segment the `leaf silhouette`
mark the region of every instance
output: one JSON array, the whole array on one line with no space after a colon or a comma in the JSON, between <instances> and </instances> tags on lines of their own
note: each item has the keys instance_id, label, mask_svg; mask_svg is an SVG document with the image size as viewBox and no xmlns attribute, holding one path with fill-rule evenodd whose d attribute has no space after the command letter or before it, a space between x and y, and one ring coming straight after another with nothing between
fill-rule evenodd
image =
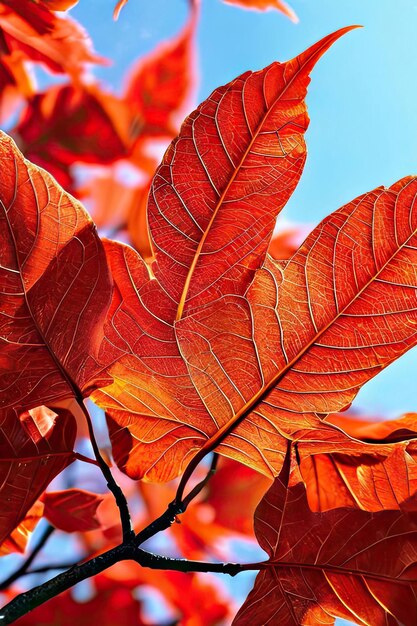
<instances>
[{"instance_id":1,"label":"leaf silhouette","mask_svg":"<svg viewBox=\"0 0 417 626\"><path fill-rule=\"evenodd\" d=\"M246 9L258 10L262 10L275 9L279 11L285 15L289 18L294 22L298 22L298 18L296 14L292 8L285 2L281 0L224 0L226 3L236 5Z\"/></svg>"},{"instance_id":2,"label":"leaf silhouette","mask_svg":"<svg viewBox=\"0 0 417 626\"><path fill-rule=\"evenodd\" d=\"M253 624L280 624L287 626L334 624L334 617L342 617L359 624L412 626L417 620L415 596L417 588L417 518L402 511L382 511L374 513L347 508L338 508L322 513L312 512L309 508L304 485L295 471L288 487L289 460L288 456L282 471L259 505L255 515L255 530L261 546L270 556L265 568L258 574L254 588L233 622L233 626L243 626Z\"/></svg>"},{"instance_id":3,"label":"leaf silhouette","mask_svg":"<svg viewBox=\"0 0 417 626\"><path fill-rule=\"evenodd\" d=\"M22 412L18 417L10 411L1 410L0 415L0 495L3 503L0 515L0 536L1 552L9 551L13 547L18 550L25 548L28 518L26 514L53 478L74 460L73 448L76 431L75 421L69 411L60 410L58 414L41 405L35 409ZM26 522L18 532L18 536L23 531L25 538L17 538L10 533L26 518ZM29 532L37 520L38 514L29 526Z\"/></svg>"}]
</instances>

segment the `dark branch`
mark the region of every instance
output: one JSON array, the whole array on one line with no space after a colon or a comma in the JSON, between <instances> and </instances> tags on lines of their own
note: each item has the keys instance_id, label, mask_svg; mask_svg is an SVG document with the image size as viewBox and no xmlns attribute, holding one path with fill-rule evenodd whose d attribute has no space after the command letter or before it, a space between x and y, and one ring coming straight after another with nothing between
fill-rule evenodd
<instances>
[{"instance_id":1,"label":"dark branch","mask_svg":"<svg viewBox=\"0 0 417 626\"><path fill-rule=\"evenodd\" d=\"M98 464L107 482L108 489L113 493L117 505L119 509L124 541L129 541L134 537L134 533L132 526L130 514L126 498L120 487L115 480L109 467L101 455L95 436L91 418L87 409L85 406L83 401L78 400L78 403L85 416L87 422L92 448Z\"/></svg>"},{"instance_id":2,"label":"dark branch","mask_svg":"<svg viewBox=\"0 0 417 626\"><path fill-rule=\"evenodd\" d=\"M17 580L22 576L26 574L28 569L38 554L46 544L49 538L55 529L52 525L48 524L35 547L26 559L19 568L0 584L0 591L6 590Z\"/></svg>"},{"instance_id":3,"label":"dark branch","mask_svg":"<svg viewBox=\"0 0 417 626\"><path fill-rule=\"evenodd\" d=\"M153 554L140 549L132 542L131 542L122 544L79 565L75 565L67 571L60 574L43 584L21 594L0 610L0 624L5 625L10 624L48 600L67 590L76 584L103 571L118 562L126 560L132 560L144 567L162 570L171 570L185 572L210 572L221 573L233 576L242 571L263 568L263 563L240 564L232 563L210 563L170 558Z\"/></svg>"}]
</instances>

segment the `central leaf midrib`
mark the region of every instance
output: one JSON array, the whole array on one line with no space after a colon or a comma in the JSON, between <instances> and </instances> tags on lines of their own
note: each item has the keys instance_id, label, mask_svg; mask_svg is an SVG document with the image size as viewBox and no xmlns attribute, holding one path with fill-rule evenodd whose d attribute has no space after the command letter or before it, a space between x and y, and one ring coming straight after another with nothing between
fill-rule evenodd
<instances>
[{"instance_id":1,"label":"central leaf midrib","mask_svg":"<svg viewBox=\"0 0 417 626\"><path fill-rule=\"evenodd\" d=\"M326 42L321 46L301 65L281 91L272 104L267 110L261 120L247 147L224 190L221 194L208 224L198 245L184 283L184 285L178 305L176 317L176 322L181 319L191 282L193 274L205 243L220 208L225 198L239 173L243 165L269 116L287 90L302 71L307 63L311 61L315 56L320 55L321 50L327 45L327 39ZM287 61L284 65L291 62Z\"/></svg>"},{"instance_id":2,"label":"central leaf midrib","mask_svg":"<svg viewBox=\"0 0 417 626\"><path fill-rule=\"evenodd\" d=\"M222 427L213 436L208 439L203 448L205 454L211 451L221 443L239 424L251 412L259 405L293 367L308 351L329 329L340 317L344 315L349 308L368 288L392 262L399 253L406 247L408 243L417 233L417 228L410 235L387 260L383 265L367 282L359 291L344 307L341 311L324 326L296 356L269 381Z\"/></svg>"}]
</instances>

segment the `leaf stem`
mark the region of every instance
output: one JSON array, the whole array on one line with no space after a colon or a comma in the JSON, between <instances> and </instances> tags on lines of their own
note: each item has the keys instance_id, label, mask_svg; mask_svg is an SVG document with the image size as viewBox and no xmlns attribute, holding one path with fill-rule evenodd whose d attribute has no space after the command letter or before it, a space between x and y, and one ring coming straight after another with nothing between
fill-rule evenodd
<instances>
[{"instance_id":1,"label":"leaf stem","mask_svg":"<svg viewBox=\"0 0 417 626\"><path fill-rule=\"evenodd\" d=\"M26 574L28 569L38 554L46 544L51 535L55 530L54 526L48 524L44 530L38 542L32 551L18 569L7 578L0 584L0 591L6 590L17 580L22 576Z\"/></svg>"},{"instance_id":2,"label":"leaf stem","mask_svg":"<svg viewBox=\"0 0 417 626\"><path fill-rule=\"evenodd\" d=\"M108 488L113 494L117 505L119 509L123 535L124 542L131 540L134 536L128 504L125 496L122 490L114 478L109 467L101 454L96 440L92 423L91 417L82 399L77 399L78 403L85 416L88 427L90 439L95 457L103 475L106 480Z\"/></svg>"}]
</instances>

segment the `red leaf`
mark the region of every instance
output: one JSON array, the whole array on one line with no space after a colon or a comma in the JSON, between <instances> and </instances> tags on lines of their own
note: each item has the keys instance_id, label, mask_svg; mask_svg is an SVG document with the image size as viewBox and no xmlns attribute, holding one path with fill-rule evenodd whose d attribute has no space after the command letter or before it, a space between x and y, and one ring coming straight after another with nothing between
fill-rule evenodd
<instances>
[{"instance_id":1,"label":"red leaf","mask_svg":"<svg viewBox=\"0 0 417 626\"><path fill-rule=\"evenodd\" d=\"M282 472L258 507L255 517L255 528L260 545L270 556L267 566L258 575L254 588L233 622L234 626L272 623L288 626L334 624L334 617L342 617L359 624L371 624L375 626L390 624L413 624L417 622L417 606L415 600L417 588L417 518L400 511L384 511L373 513L347 508L340 508L322 513L314 513L309 509L304 485L295 478L288 488L289 458Z\"/></svg>"},{"instance_id":2,"label":"red leaf","mask_svg":"<svg viewBox=\"0 0 417 626\"><path fill-rule=\"evenodd\" d=\"M172 299L177 321L197 307L226 293L242 295L264 259L277 215L290 197L300 177L305 161L305 145L303 136L309 122L304 101L311 69L333 42L350 29L346 28L328 36L291 61L282 64L274 63L258 73L247 72L227 85L218 89L187 118L182 127L180 135L171 145L155 175L149 197L148 218L156 259L153 269L155 276Z\"/></svg>"},{"instance_id":3,"label":"red leaf","mask_svg":"<svg viewBox=\"0 0 417 626\"><path fill-rule=\"evenodd\" d=\"M119 624L125 626L145 626L142 616L141 603L134 597L131 586L120 581L115 585L114 581L105 574L100 574L94 578L95 595L90 599L79 603L73 596L71 591L67 591L52 599L16 621L17 626L34 626L34 624L45 626L90 626L93 618L101 626L115 626Z\"/></svg>"},{"instance_id":4,"label":"red leaf","mask_svg":"<svg viewBox=\"0 0 417 626\"><path fill-rule=\"evenodd\" d=\"M186 265L179 267L168 285L168 276L159 270L160 257L170 262L160 249L153 270L164 280L160 286L134 251L117 244L106 244L116 288L107 330L107 343L114 351L114 363L109 370L115 385L95 394L95 398L107 411L115 458L122 469L135 478L145 475L151 480L167 480L180 472L200 447L200 456L217 446L219 452L248 464L268 475L274 475L281 465L287 438L297 440L301 457L322 452L367 453L369 446L349 439L343 432L322 421L319 414L340 410L350 403L360 386L415 343L412 296L400 286L413 278L403 260L411 254L405 242L414 235L391 221L403 219L407 224L417 186L415 179L407 179L386 190L380 189L365 195L334 213L315 230L290 262L282 266L267 259L248 290L249 273L234 265L245 246L219 247L217 253L198 258L188 288L197 292L193 300L201 303L173 325L173 286ZM177 211L174 199L169 223L156 221L151 228L155 240L169 233L176 217L185 209L183 204ZM395 306L402 306L395 318L398 332L397 344L388 336L383 314L394 315L392 289L396 290ZM379 232L390 227L405 236L393 249L391 239L380 242ZM266 248L266 228L258 218L250 243L260 234L257 252ZM196 277L198 267L206 269L210 264L211 288L203 290L206 274ZM388 277L390 271L399 273L397 290ZM318 52L328 45L333 37L312 48ZM379 448L378 453L387 457L392 449L388 446ZM227 220L228 205L215 216ZM351 251L360 240L360 258ZM180 255L180 241L170 256ZM294 289L304 296L294 301ZM253 254L253 264L263 261ZM187 247L197 242L190 236ZM206 239L215 235L208 229ZM371 303L379 303L375 313ZM233 229L239 226L234 216ZM360 320L368 318L369 327Z\"/></svg>"},{"instance_id":5,"label":"red leaf","mask_svg":"<svg viewBox=\"0 0 417 626\"><path fill-rule=\"evenodd\" d=\"M92 86L81 88L69 84L67 85L50 87L46 92L38 94L29 101L14 132L21 149L30 160L47 169L68 191L73 191L72 166L77 163L107 164L128 154L128 130L129 122L125 106L115 97L102 91L98 87Z\"/></svg>"},{"instance_id":6,"label":"red leaf","mask_svg":"<svg viewBox=\"0 0 417 626\"><path fill-rule=\"evenodd\" d=\"M23 553L31 536L33 531L42 517L44 508L43 504L38 499L26 514L23 520L18 525L0 545L0 556L6 555L14 552Z\"/></svg>"},{"instance_id":7,"label":"red leaf","mask_svg":"<svg viewBox=\"0 0 417 626\"><path fill-rule=\"evenodd\" d=\"M91 378L98 369L97 357L102 339L102 326L111 295L111 282L103 249L90 218L78 203L63 191L47 173L24 160L12 141L2 133L0 144L0 159L2 174L0 223L1 229L0 263L1 267L0 317L2 374L2 409L20 411L45 403L52 407L54 401L75 396L81 388L86 393ZM105 382L108 377L99 374L98 382Z\"/></svg>"},{"instance_id":8,"label":"red leaf","mask_svg":"<svg viewBox=\"0 0 417 626\"><path fill-rule=\"evenodd\" d=\"M2 545L2 552L10 551L12 541L15 549L24 549L27 537L16 540L16 535L8 535L26 519L29 510L54 477L74 460L73 447L76 433L75 420L69 411L61 409L58 415L43 405L34 409L21 413L19 417L12 411L1 410L0 449L0 495L3 503L0 518L0 544L7 539L6 546ZM18 535L22 529L26 536L28 519L18 531ZM31 519L29 529L37 522Z\"/></svg>"},{"instance_id":9,"label":"red leaf","mask_svg":"<svg viewBox=\"0 0 417 626\"><path fill-rule=\"evenodd\" d=\"M287 3L280 0L224 0L226 3L236 5L246 9L261 10L276 9L285 15L289 18L294 22L298 22L297 16L291 7Z\"/></svg>"},{"instance_id":10,"label":"red leaf","mask_svg":"<svg viewBox=\"0 0 417 626\"><path fill-rule=\"evenodd\" d=\"M103 59L96 55L92 50L90 41L84 30L73 20L68 17L59 17L50 11L46 4L33 2L29 0L3 0L0 12L0 26L9 51L18 50L29 60L42 63L54 72L66 73L78 80L81 76L87 63L104 63Z\"/></svg>"},{"instance_id":11,"label":"red leaf","mask_svg":"<svg viewBox=\"0 0 417 626\"><path fill-rule=\"evenodd\" d=\"M369 442L369 452L356 456L349 456L337 453L324 455L320 454L303 459L300 466L301 473L307 486L308 501L311 509L317 511L343 506L356 507L370 511L376 511L384 509L397 509L408 499L417 492L417 415L410 414L401 419L377 423L349 418L342 415L330 416L331 421L351 435ZM381 444L386 449L386 443L390 443L391 453L387 456L378 453Z\"/></svg>"},{"instance_id":12,"label":"red leaf","mask_svg":"<svg viewBox=\"0 0 417 626\"><path fill-rule=\"evenodd\" d=\"M189 18L181 33L175 38L159 46L155 51L136 62L129 72L124 94L125 99L133 116L135 127L139 130L141 135L172 137L177 133L177 117L184 112L191 90L195 83L194 73L192 65L195 54L194 47L194 38L198 17L198 2L194 0L190 3L191 10Z\"/></svg>"},{"instance_id":13,"label":"red leaf","mask_svg":"<svg viewBox=\"0 0 417 626\"><path fill-rule=\"evenodd\" d=\"M41 499L44 504L44 515L53 526L66 532L86 532L100 527L100 523L96 515L97 508L104 499L96 494L78 489L68 489L64 491L49 492L44 494Z\"/></svg>"},{"instance_id":14,"label":"red leaf","mask_svg":"<svg viewBox=\"0 0 417 626\"><path fill-rule=\"evenodd\" d=\"M0 140L0 162L2 177L0 192L0 322L1 362L0 383L2 390L0 417L3 439L1 456L5 474L3 483L17 501L4 517L4 537L22 520L29 508L55 475L65 467L72 458L75 429L72 415L68 411L57 409L59 416L44 409L32 409L44 403L53 407L64 399L88 394L88 386L105 383L110 379L99 370L98 353L102 340L102 327L111 296L111 282L104 253L93 224L79 204L64 192L46 172L25 161L11 140L2 133ZM9 476L11 458L13 458L13 481Z\"/></svg>"}]
</instances>

